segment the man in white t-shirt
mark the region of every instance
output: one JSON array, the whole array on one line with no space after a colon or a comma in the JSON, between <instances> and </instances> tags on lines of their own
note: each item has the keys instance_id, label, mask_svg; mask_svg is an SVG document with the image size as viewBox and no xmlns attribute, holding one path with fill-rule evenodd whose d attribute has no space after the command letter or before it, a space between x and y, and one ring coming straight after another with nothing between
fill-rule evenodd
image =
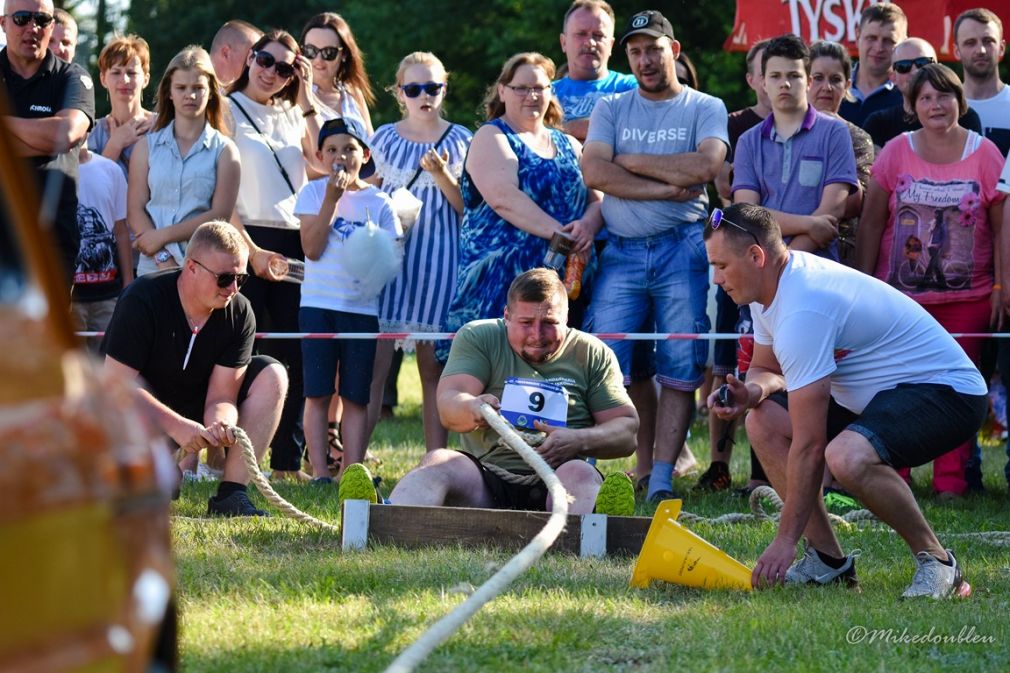
<instances>
[{"instance_id":1,"label":"man in white t-shirt","mask_svg":"<svg viewBox=\"0 0 1010 673\"><path fill-rule=\"evenodd\" d=\"M1010 88L999 79L999 65L1005 54L1005 43L1001 19L989 9L976 8L965 11L958 16L954 24L955 54L961 62L964 72L964 92L969 106L977 112L980 118L984 135L996 144L1005 157L1010 151Z\"/></svg>"},{"instance_id":2,"label":"man in white t-shirt","mask_svg":"<svg viewBox=\"0 0 1010 673\"><path fill-rule=\"evenodd\" d=\"M911 490L894 468L921 466L975 435L988 410L985 381L954 339L914 300L875 278L811 254L787 250L771 212L759 206L738 203L723 212L715 210L705 230L705 243L715 280L737 304L750 304L754 328L754 352L746 383L728 375L729 405L720 406L718 392L709 397L710 409L726 419L738 417L750 408L746 423L749 439L784 504L776 537L759 558L751 579L756 588L784 583L856 583L854 557L844 555L828 520L820 489L825 463L839 482L904 539L915 556L918 570L903 597L967 596L971 591L952 552L945 550L920 511ZM802 536L807 540L804 556L796 561L796 545Z\"/></svg>"}]
</instances>

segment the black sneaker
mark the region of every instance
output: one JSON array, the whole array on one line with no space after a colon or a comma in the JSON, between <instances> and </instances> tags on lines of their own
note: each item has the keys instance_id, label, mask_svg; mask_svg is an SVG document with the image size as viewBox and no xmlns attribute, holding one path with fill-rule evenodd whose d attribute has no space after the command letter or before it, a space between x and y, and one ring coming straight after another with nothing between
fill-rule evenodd
<instances>
[{"instance_id":1,"label":"black sneaker","mask_svg":"<svg viewBox=\"0 0 1010 673\"><path fill-rule=\"evenodd\" d=\"M231 517L240 516L256 516L265 517L270 515L265 511L254 507L245 491L235 491L230 495L222 499L215 495L208 499L208 514L211 515Z\"/></svg>"},{"instance_id":2,"label":"black sneaker","mask_svg":"<svg viewBox=\"0 0 1010 673\"><path fill-rule=\"evenodd\" d=\"M732 483L729 468L727 463L720 461L713 461L707 470L702 474L697 483L692 490L699 492L703 491L712 492L722 491L729 489Z\"/></svg>"}]
</instances>

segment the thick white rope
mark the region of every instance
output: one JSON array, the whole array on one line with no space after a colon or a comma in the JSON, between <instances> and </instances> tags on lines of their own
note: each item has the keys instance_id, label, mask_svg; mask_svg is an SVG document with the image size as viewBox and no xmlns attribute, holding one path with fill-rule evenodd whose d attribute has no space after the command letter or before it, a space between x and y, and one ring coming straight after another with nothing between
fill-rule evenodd
<instances>
[{"instance_id":1,"label":"thick white rope","mask_svg":"<svg viewBox=\"0 0 1010 673\"><path fill-rule=\"evenodd\" d=\"M339 528L303 512L277 494L259 469L258 461L251 442L244 430L235 425L233 431L251 479L262 495L288 517L339 534Z\"/></svg>"},{"instance_id":2,"label":"thick white rope","mask_svg":"<svg viewBox=\"0 0 1010 673\"><path fill-rule=\"evenodd\" d=\"M535 563L557 539L566 524L568 511L568 494L554 472L539 455L525 443L494 409L484 403L480 409L482 415L492 429L535 470L547 487L553 501L551 516L541 531L515 556L496 573L472 593L469 598L433 625L395 659L386 670L386 673L406 673L414 670L436 647L447 639L484 605L501 593L512 581Z\"/></svg>"}]
</instances>

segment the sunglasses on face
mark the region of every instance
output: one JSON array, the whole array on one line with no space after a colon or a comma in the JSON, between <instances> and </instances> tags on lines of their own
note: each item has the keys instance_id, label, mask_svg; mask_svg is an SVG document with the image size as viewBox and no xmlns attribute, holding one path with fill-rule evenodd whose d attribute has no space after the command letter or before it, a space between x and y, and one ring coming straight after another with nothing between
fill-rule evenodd
<instances>
[{"instance_id":1,"label":"sunglasses on face","mask_svg":"<svg viewBox=\"0 0 1010 673\"><path fill-rule=\"evenodd\" d=\"M429 82L425 83L411 83L399 86L407 98L417 98L423 92L430 96L438 96L445 86L445 83Z\"/></svg>"},{"instance_id":2,"label":"sunglasses on face","mask_svg":"<svg viewBox=\"0 0 1010 673\"><path fill-rule=\"evenodd\" d=\"M321 56L324 61L332 61L336 60L343 48L334 46L322 47L322 48L311 45L302 45L302 54L309 60L314 60L317 56Z\"/></svg>"},{"instance_id":3,"label":"sunglasses on face","mask_svg":"<svg viewBox=\"0 0 1010 673\"><path fill-rule=\"evenodd\" d=\"M24 27L32 20L37 27L42 29L46 28L55 20L52 14L22 10L23 11L17 11L7 15L17 27Z\"/></svg>"},{"instance_id":4,"label":"sunglasses on face","mask_svg":"<svg viewBox=\"0 0 1010 673\"><path fill-rule=\"evenodd\" d=\"M714 232L718 230L722 224L728 224L746 233L752 237L755 243L760 247L760 243L754 233L740 225L724 217L723 211L719 208L714 208L708 219L708 224Z\"/></svg>"},{"instance_id":5,"label":"sunglasses on face","mask_svg":"<svg viewBox=\"0 0 1010 673\"><path fill-rule=\"evenodd\" d=\"M935 58L926 56L910 59L902 59L893 62L892 66L895 71L900 74L907 74L912 70L913 66L917 69L920 69L928 65L936 62Z\"/></svg>"},{"instance_id":6,"label":"sunglasses on face","mask_svg":"<svg viewBox=\"0 0 1010 673\"><path fill-rule=\"evenodd\" d=\"M295 70L293 64L277 60L275 56L269 52L265 51L257 51L254 56L254 60L259 67L266 69L274 68L277 75L283 78L288 79L294 76Z\"/></svg>"},{"instance_id":7,"label":"sunglasses on face","mask_svg":"<svg viewBox=\"0 0 1010 673\"><path fill-rule=\"evenodd\" d=\"M194 263L212 275L216 278L217 286L221 289L229 288L233 283L237 283L237 287L241 288L249 277L248 273L217 273L211 270L197 260L193 259Z\"/></svg>"}]
</instances>

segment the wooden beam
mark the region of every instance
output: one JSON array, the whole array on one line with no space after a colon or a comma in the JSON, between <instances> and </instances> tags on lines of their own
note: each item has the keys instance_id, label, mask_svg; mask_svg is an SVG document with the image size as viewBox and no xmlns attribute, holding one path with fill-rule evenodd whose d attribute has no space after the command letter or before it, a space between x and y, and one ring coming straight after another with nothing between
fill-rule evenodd
<instances>
[{"instance_id":1,"label":"wooden beam","mask_svg":"<svg viewBox=\"0 0 1010 673\"><path fill-rule=\"evenodd\" d=\"M466 508L373 505L364 511L350 501L344 501L343 527L360 531L363 524L367 529L367 542L412 548L435 546L495 547L507 550L521 549L542 529L550 515L546 512L519 511ZM605 517L605 524L595 514L586 520L586 528L597 528L583 532L583 517L570 514L565 528L551 550L581 555L599 556L601 544L593 538L603 534L599 528L605 526L606 554L638 555L651 522L649 517ZM361 539L360 534L352 536L356 541Z\"/></svg>"}]
</instances>

